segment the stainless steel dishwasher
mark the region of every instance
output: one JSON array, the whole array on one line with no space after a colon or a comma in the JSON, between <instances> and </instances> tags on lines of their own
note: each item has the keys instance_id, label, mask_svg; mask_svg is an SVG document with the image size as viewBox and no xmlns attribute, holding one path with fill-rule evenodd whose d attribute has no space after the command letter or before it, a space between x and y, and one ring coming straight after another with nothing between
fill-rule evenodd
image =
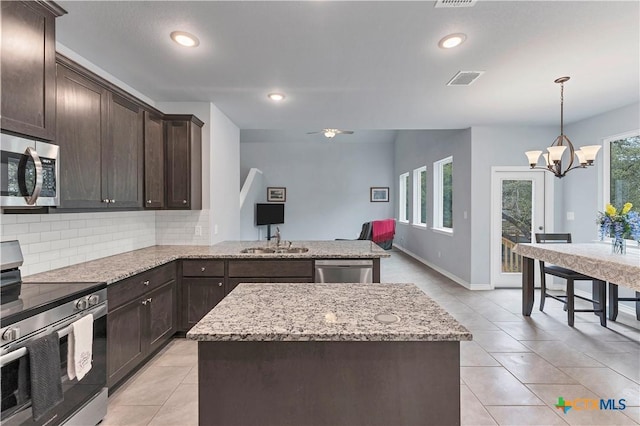
<instances>
[{"instance_id":1,"label":"stainless steel dishwasher","mask_svg":"<svg viewBox=\"0 0 640 426\"><path fill-rule=\"evenodd\" d=\"M333 260L315 260L315 283L372 283L373 279L373 260L369 259L337 259Z\"/></svg>"}]
</instances>

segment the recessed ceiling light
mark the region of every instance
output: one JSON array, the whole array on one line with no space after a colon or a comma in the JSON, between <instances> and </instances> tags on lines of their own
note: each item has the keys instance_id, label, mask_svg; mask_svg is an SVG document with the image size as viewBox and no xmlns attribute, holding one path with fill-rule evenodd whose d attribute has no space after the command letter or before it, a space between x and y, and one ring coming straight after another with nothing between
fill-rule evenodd
<instances>
[{"instance_id":1,"label":"recessed ceiling light","mask_svg":"<svg viewBox=\"0 0 640 426\"><path fill-rule=\"evenodd\" d=\"M269 99L270 99L277 102L285 99L285 95L282 93L270 93L267 95Z\"/></svg>"},{"instance_id":2,"label":"recessed ceiling light","mask_svg":"<svg viewBox=\"0 0 640 426\"><path fill-rule=\"evenodd\" d=\"M197 47L200 43L198 38L192 34L186 32L180 31L171 32L170 36L172 40L181 45L187 47Z\"/></svg>"},{"instance_id":3,"label":"recessed ceiling light","mask_svg":"<svg viewBox=\"0 0 640 426\"><path fill-rule=\"evenodd\" d=\"M462 33L454 33L456 34L451 34L444 37L439 41L438 46L441 48L447 49L452 48L458 46L463 43L466 39L466 35Z\"/></svg>"}]
</instances>

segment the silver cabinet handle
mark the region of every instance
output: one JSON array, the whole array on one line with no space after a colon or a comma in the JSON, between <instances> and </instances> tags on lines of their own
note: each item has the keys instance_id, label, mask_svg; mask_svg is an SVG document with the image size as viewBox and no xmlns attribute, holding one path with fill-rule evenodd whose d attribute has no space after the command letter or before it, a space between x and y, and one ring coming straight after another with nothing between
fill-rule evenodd
<instances>
[{"instance_id":1,"label":"silver cabinet handle","mask_svg":"<svg viewBox=\"0 0 640 426\"><path fill-rule=\"evenodd\" d=\"M107 204L111 201L108 199L103 199L102 201L103 203L107 203Z\"/></svg>"},{"instance_id":2,"label":"silver cabinet handle","mask_svg":"<svg viewBox=\"0 0 640 426\"><path fill-rule=\"evenodd\" d=\"M204 272L206 269L206 267L201 267L201 271Z\"/></svg>"},{"instance_id":3,"label":"silver cabinet handle","mask_svg":"<svg viewBox=\"0 0 640 426\"><path fill-rule=\"evenodd\" d=\"M146 280L142 283L146 286L148 286L150 283L150 281L148 280Z\"/></svg>"},{"instance_id":4,"label":"silver cabinet handle","mask_svg":"<svg viewBox=\"0 0 640 426\"><path fill-rule=\"evenodd\" d=\"M222 281L221 283L220 281L218 284L219 287L222 287L223 285Z\"/></svg>"},{"instance_id":5,"label":"silver cabinet handle","mask_svg":"<svg viewBox=\"0 0 640 426\"><path fill-rule=\"evenodd\" d=\"M108 202L113 203L117 202L116 201L115 199L112 199Z\"/></svg>"},{"instance_id":6,"label":"silver cabinet handle","mask_svg":"<svg viewBox=\"0 0 640 426\"><path fill-rule=\"evenodd\" d=\"M183 202L183 204L187 204L187 200L183 200L182 204Z\"/></svg>"},{"instance_id":7,"label":"silver cabinet handle","mask_svg":"<svg viewBox=\"0 0 640 426\"><path fill-rule=\"evenodd\" d=\"M147 301L149 303L151 303L153 299L152 298L148 298Z\"/></svg>"},{"instance_id":8,"label":"silver cabinet handle","mask_svg":"<svg viewBox=\"0 0 640 426\"><path fill-rule=\"evenodd\" d=\"M152 201L150 198L148 201L147 199L147 204L151 204L152 202Z\"/></svg>"},{"instance_id":9,"label":"silver cabinet handle","mask_svg":"<svg viewBox=\"0 0 640 426\"><path fill-rule=\"evenodd\" d=\"M35 186L33 192L30 196L25 196L25 199L28 205L34 205L40 194L42 188L43 182L43 177L42 164L40 159L35 149L31 147L27 147L24 154L32 158L35 168L36 177L36 181Z\"/></svg>"},{"instance_id":10,"label":"silver cabinet handle","mask_svg":"<svg viewBox=\"0 0 640 426\"><path fill-rule=\"evenodd\" d=\"M143 300L141 303L141 304L146 306L148 302L148 300Z\"/></svg>"}]
</instances>

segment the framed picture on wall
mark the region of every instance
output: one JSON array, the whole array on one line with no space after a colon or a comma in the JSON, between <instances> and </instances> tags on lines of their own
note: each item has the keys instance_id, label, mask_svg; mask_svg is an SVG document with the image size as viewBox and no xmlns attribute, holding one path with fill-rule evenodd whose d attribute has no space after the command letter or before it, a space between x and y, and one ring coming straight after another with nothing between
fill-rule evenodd
<instances>
[{"instance_id":1,"label":"framed picture on wall","mask_svg":"<svg viewBox=\"0 0 640 426\"><path fill-rule=\"evenodd\" d=\"M270 202L286 202L286 188L284 187L268 187L267 190L267 201Z\"/></svg>"},{"instance_id":2,"label":"framed picture on wall","mask_svg":"<svg viewBox=\"0 0 640 426\"><path fill-rule=\"evenodd\" d=\"M370 190L370 202L389 202L389 187L371 187Z\"/></svg>"}]
</instances>

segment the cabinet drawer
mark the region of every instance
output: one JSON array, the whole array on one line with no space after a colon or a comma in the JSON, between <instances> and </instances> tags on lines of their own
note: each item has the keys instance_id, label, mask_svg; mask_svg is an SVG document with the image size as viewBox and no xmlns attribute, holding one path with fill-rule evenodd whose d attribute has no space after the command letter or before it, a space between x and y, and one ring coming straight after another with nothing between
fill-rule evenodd
<instances>
[{"instance_id":1,"label":"cabinet drawer","mask_svg":"<svg viewBox=\"0 0 640 426\"><path fill-rule=\"evenodd\" d=\"M313 265L312 260L244 260L240 261L229 261L228 277L267 277L271 278L284 277L313 277Z\"/></svg>"},{"instance_id":2,"label":"cabinet drawer","mask_svg":"<svg viewBox=\"0 0 640 426\"><path fill-rule=\"evenodd\" d=\"M220 277L224 276L224 260L183 260L182 267L183 265L183 276L200 277Z\"/></svg>"},{"instance_id":3,"label":"cabinet drawer","mask_svg":"<svg viewBox=\"0 0 640 426\"><path fill-rule=\"evenodd\" d=\"M150 290L154 289L170 281L175 280L176 276L175 262L170 263L153 269L123 280L117 283L111 284L108 288L108 292L109 312L123 304L140 297Z\"/></svg>"}]
</instances>

